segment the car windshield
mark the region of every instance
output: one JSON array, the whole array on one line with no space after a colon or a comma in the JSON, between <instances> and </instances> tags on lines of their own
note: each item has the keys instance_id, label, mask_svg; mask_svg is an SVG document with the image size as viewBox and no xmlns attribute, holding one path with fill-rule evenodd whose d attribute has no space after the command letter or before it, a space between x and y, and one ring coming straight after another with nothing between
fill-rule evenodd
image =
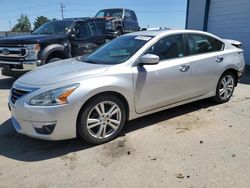
<instances>
[{"instance_id":1,"label":"car windshield","mask_svg":"<svg viewBox=\"0 0 250 188\"><path fill-rule=\"evenodd\" d=\"M105 45L101 47L87 56L81 57L80 60L84 62L98 64L105 64L110 65L119 64L124 62L131 58L134 54L152 38L151 36L123 36L113 40Z\"/></svg>"},{"instance_id":2,"label":"car windshield","mask_svg":"<svg viewBox=\"0 0 250 188\"><path fill-rule=\"evenodd\" d=\"M44 24L34 31L32 34L64 34L68 31L71 26L73 22L71 21L50 21L52 22L48 22Z\"/></svg>"},{"instance_id":3,"label":"car windshield","mask_svg":"<svg viewBox=\"0 0 250 188\"><path fill-rule=\"evenodd\" d=\"M117 17L122 18L123 13L123 9L109 9L105 10L102 10L97 13L95 17Z\"/></svg>"}]
</instances>

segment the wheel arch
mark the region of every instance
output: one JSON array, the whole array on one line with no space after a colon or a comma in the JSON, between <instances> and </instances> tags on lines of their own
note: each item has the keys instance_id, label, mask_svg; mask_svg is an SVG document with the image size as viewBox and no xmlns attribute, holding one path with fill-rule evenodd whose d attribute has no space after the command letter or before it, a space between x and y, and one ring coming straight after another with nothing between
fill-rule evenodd
<instances>
[{"instance_id":1,"label":"wheel arch","mask_svg":"<svg viewBox=\"0 0 250 188\"><path fill-rule=\"evenodd\" d=\"M41 59L45 62L43 63L47 63L47 61L51 58L61 58L63 59L70 58L70 54L69 54L67 49L63 45L59 44L52 44L54 45L50 45L45 48L41 54Z\"/></svg>"},{"instance_id":2,"label":"wheel arch","mask_svg":"<svg viewBox=\"0 0 250 188\"><path fill-rule=\"evenodd\" d=\"M78 113L77 118L76 126L78 126L78 124L80 116L81 113L89 102L93 100L97 97L103 95L112 95L116 97L124 104L126 113L126 120L130 119L129 118L129 114L130 110L129 104L125 96L122 94L116 91L104 91L93 95L86 100L83 104L81 108Z\"/></svg>"},{"instance_id":3,"label":"wheel arch","mask_svg":"<svg viewBox=\"0 0 250 188\"><path fill-rule=\"evenodd\" d=\"M236 69L232 68L229 68L225 70L221 75L221 76L226 73L229 72L233 73L235 77L235 82L236 80L235 85L236 86L237 86L239 77L238 76L238 71Z\"/></svg>"}]
</instances>

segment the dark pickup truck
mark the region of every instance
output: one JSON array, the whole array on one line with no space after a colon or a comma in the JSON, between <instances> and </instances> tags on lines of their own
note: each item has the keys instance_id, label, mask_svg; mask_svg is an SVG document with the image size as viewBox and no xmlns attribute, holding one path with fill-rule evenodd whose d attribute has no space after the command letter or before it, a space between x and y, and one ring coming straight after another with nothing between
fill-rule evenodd
<instances>
[{"instance_id":1,"label":"dark pickup truck","mask_svg":"<svg viewBox=\"0 0 250 188\"><path fill-rule=\"evenodd\" d=\"M126 33L134 32L139 30L139 26L138 22L137 17L134 11L129 9L119 8L116 8L112 9L104 9L99 11L95 16L95 17L104 18L106 19L106 31L107 37L112 39L113 38Z\"/></svg>"},{"instance_id":2,"label":"dark pickup truck","mask_svg":"<svg viewBox=\"0 0 250 188\"><path fill-rule=\"evenodd\" d=\"M99 46L105 43L106 39L106 20L102 18L74 18L68 19L47 22L29 35L3 38L0 39L0 67L2 67L2 74L9 76L18 76L34 68L35 67L59 60L78 56L86 54L90 52Z\"/></svg>"}]
</instances>

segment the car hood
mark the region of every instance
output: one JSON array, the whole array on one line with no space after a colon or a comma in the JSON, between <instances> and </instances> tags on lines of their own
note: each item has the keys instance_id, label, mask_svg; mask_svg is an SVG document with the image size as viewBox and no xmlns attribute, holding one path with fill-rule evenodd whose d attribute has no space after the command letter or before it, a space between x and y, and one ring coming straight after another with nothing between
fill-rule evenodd
<instances>
[{"instance_id":1,"label":"car hood","mask_svg":"<svg viewBox=\"0 0 250 188\"><path fill-rule=\"evenodd\" d=\"M9 37L5 37L0 39L0 44L26 44L41 43L49 41L51 42L51 41L65 38L65 36L64 34L58 35L48 34L38 35L32 34L30 35L15 36Z\"/></svg>"},{"instance_id":2,"label":"car hood","mask_svg":"<svg viewBox=\"0 0 250 188\"><path fill-rule=\"evenodd\" d=\"M75 59L69 59L56 62L39 67L25 74L16 81L17 83L28 86L35 87L49 85L67 81L79 78L80 79L91 76L100 74L104 72L108 69L109 65L100 65L83 62L79 61L74 58Z\"/></svg>"}]
</instances>

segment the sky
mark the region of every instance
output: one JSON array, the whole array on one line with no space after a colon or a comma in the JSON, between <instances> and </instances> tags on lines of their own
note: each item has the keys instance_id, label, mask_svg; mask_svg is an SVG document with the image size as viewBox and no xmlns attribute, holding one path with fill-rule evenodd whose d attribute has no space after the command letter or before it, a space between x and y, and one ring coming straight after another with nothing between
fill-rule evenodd
<instances>
[{"instance_id":1,"label":"sky","mask_svg":"<svg viewBox=\"0 0 250 188\"><path fill-rule=\"evenodd\" d=\"M135 11L137 15L140 27L160 27L183 28L185 27L186 12L187 0L44 0L40 1L36 0L1 0L0 13L0 31L7 31L16 24L18 18L22 14L27 14L32 24L37 16L45 16L50 19L54 18L61 19L60 4L61 2L65 6L64 11L64 18L75 17L85 17L94 16L98 10L106 8L127 8L131 9Z\"/></svg>"}]
</instances>

